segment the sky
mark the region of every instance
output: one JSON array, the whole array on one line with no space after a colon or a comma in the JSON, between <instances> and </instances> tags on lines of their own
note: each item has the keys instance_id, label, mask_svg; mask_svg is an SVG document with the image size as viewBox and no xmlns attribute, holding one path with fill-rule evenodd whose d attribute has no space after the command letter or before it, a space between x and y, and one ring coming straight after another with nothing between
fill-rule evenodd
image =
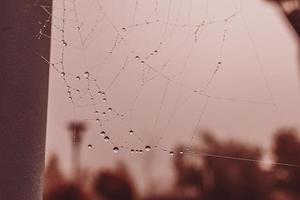
<instances>
[{"instance_id":1,"label":"sky","mask_svg":"<svg viewBox=\"0 0 300 200\"><path fill-rule=\"evenodd\" d=\"M82 165L90 169L95 169L115 166L118 161L125 161L142 191L153 181L159 181L165 190L172 181L172 158L169 154L177 144L194 144L202 130L210 130L219 138L226 140L240 140L250 144L262 146L265 153L271 152L271 137L278 128L287 127L299 128L300 109L298 45L294 34L276 7L261 0L230 0L226 1L210 0L110 0L64 1L54 0L51 48L51 63L48 110L46 158L54 153L59 155L63 169L69 174L71 170L71 137L66 127L67 123L73 120L86 121L88 128L83 140L81 157ZM142 149L144 154L131 154L129 149ZM105 131L110 138L109 142L104 141L101 131ZM145 152L145 145L151 146L151 151ZM113 153L113 146L121 150L117 153ZM106 93L98 95L99 91ZM87 148L90 143L93 148Z\"/></svg>"}]
</instances>

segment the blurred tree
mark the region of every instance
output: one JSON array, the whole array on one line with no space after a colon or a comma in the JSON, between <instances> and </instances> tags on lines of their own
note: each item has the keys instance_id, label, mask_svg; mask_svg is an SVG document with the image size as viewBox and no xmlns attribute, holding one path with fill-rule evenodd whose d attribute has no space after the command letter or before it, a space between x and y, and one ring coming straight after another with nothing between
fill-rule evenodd
<instances>
[{"instance_id":1,"label":"blurred tree","mask_svg":"<svg viewBox=\"0 0 300 200\"><path fill-rule=\"evenodd\" d=\"M291 164L300 166L300 141L297 135L296 130L292 129L281 129L275 134L273 151L275 162ZM300 197L300 168L298 167L280 165L276 165L272 168L275 175L276 180L275 181L275 185L277 189L282 189L288 191L293 194Z\"/></svg>"},{"instance_id":2,"label":"blurred tree","mask_svg":"<svg viewBox=\"0 0 300 200\"><path fill-rule=\"evenodd\" d=\"M47 193L53 190L54 189L63 182L65 181L65 180L62 173L60 169L58 157L55 155L51 155L49 159L48 164L45 170L44 177L44 193Z\"/></svg>"},{"instance_id":3,"label":"blurred tree","mask_svg":"<svg viewBox=\"0 0 300 200\"><path fill-rule=\"evenodd\" d=\"M65 183L60 183L55 189L50 192L45 194L44 196L44 200L88 200L90 199L88 195L84 193L84 192L80 186L80 185L70 182L63 182Z\"/></svg>"},{"instance_id":4,"label":"blurred tree","mask_svg":"<svg viewBox=\"0 0 300 200\"><path fill-rule=\"evenodd\" d=\"M94 183L94 190L96 194L97 197L101 199L102 198L109 200L134 200L135 198L135 188L133 182L130 177L124 165L120 164L116 170L115 171L109 170L101 171L96 177Z\"/></svg>"},{"instance_id":5,"label":"blurred tree","mask_svg":"<svg viewBox=\"0 0 300 200\"><path fill-rule=\"evenodd\" d=\"M66 180L62 173L60 169L58 157L56 155L52 155L49 159L49 161L45 171L44 180L44 200L89 200L89 198L87 194L83 191L82 184L79 182L70 182Z\"/></svg>"},{"instance_id":6,"label":"blurred tree","mask_svg":"<svg viewBox=\"0 0 300 200\"><path fill-rule=\"evenodd\" d=\"M205 152L208 153L203 153L204 165L204 199L213 200L224 199L224 197L229 200L263 200L267 199L268 192L267 175L261 169L257 162L252 162L244 160L234 159L237 158L244 158L252 160L259 160L261 156L260 150L258 148L236 142L220 142L210 134L205 133L203 136L204 145L206 145Z\"/></svg>"},{"instance_id":7,"label":"blurred tree","mask_svg":"<svg viewBox=\"0 0 300 200\"><path fill-rule=\"evenodd\" d=\"M192 162L188 162L187 159L187 155L183 153L185 148L183 147L185 146L179 146L176 151L177 153L173 162L176 174L176 190L185 196L200 197L202 189L203 180L202 179L202 170L199 166Z\"/></svg>"},{"instance_id":8,"label":"blurred tree","mask_svg":"<svg viewBox=\"0 0 300 200\"><path fill-rule=\"evenodd\" d=\"M187 154L179 153L174 161L174 165L176 170L177 180L177 187L184 188L192 187L198 189L198 198L206 200L217 200L221 199L234 200L266 200L269 192L270 179L268 174L261 169L257 162L252 162L251 160L259 160L261 156L261 151L257 148L237 142L220 142L208 132L202 133L201 148L197 147L192 147L193 151L200 153L201 157L199 160L203 162L202 166L186 160ZM181 147L176 151L181 152L184 147ZM245 158L249 160L235 159L236 158Z\"/></svg>"},{"instance_id":9,"label":"blurred tree","mask_svg":"<svg viewBox=\"0 0 300 200\"><path fill-rule=\"evenodd\" d=\"M174 190L167 193L153 196L149 195L146 199L167 199L171 200L180 199L186 199L193 200L197 199L206 200L217 200L221 199L230 200L295 200L300 198L300 171L298 166L300 166L300 140L297 136L297 132L293 129L281 129L276 134L274 138L274 146L273 151L275 162L292 164L296 167L279 164L273 166L272 170L266 171L261 169L258 161L261 157L261 152L259 148L234 141L220 141L208 132L203 132L201 142L197 146L189 147L181 146L177 147L175 157L173 162L176 173L176 180ZM60 171L58 160L56 156L52 155L48 163L45 173L45 200L89 200L92 195L94 199L117 200L132 200L136 199L136 191L132 180L124 164L120 163L115 170L107 170L99 172L94 179L91 186L87 178L86 181L75 179L74 182L67 182ZM88 172L85 177L91 177ZM89 184L82 184L85 182Z\"/></svg>"}]
</instances>

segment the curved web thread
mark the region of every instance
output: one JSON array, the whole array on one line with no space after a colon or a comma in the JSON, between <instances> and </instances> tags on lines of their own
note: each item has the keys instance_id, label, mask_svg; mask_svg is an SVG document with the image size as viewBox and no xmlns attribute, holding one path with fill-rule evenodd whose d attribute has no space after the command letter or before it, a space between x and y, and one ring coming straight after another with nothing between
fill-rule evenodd
<instances>
[{"instance_id":1,"label":"curved web thread","mask_svg":"<svg viewBox=\"0 0 300 200\"><path fill-rule=\"evenodd\" d=\"M200 12L204 13L202 17L194 22L192 18L195 1L171 0L165 2L157 1L151 1L152 9L146 18L139 17L143 2L139 0L134 1L132 12L127 23L117 23L105 6L108 2L99 0L91 0L83 3L75 0L64 0L62 1L54 1L54 8L57 12L52 16L47 10L47 5L41 7L50 15L43 25L37 35L37 39L51 39L60 49L57 56L50 61L41 56L62 78L67 95L74 110L73 118L94 121L104 141L111 145L113 150L117 152L121 149L131 152L142 153L153 148L159 151L168 152L171 156L178 152L166 147L161 144L175 117L179 117L177 113L195 97L199 99L198 119L194 125L195 129L190 135L190 145L195 138L197 129L201 124L211 99L218 101L226 101L261 105L276 106L253 40L250 35L245 19L242 13L242 3L233 0L233 12L224 17L211 20L208 0L202 1ZM226 40L230 32L231 21L242 17L243 24L246 28L264 81L264 87L270 97L270 101L219 96L210 94L209 90L218 74L227 67L223 64ZM191 58L201 43L202 36L208 28L214 25L222 26L222 32L217 39L220 43L216 46L215 65L207 66L211 69L203 83L196 87L186 83L184 74L192 67ZM134 116L137 104L142 101L142 97L147 91L147 87L154 82L159 82L164 81L160 85L156 110L152 122L152 131L160 133L153 138L155 142L151 145L143 138L143 131L135 126L135 120ZM123 76L128 76L132 71L136 72L133 83L136 87L130 90L134 92L130 101L124 106L119 106L115 98L114 90L118 87L118 83ZM132 35L149 31L150 26L158 26L161 30L154 45L144 48L135 48L131 40ZM129 139L134 137L138 143L130 144L126 137L123 144L114 140L119 136L108 130L111 122L117 126L122 123L126 123L124 131ZM97 50L95 41L100 38L104 45L108 33L113 37L105 48L101 48L100 55L101 59L91 64L91 49ZM175 103L167 116L164 115L164 109L168 102L170 90L177 87ZM196 152L186 148L185 153L199 154L227 159L233 159L254 162L262 162L257 160L209 154L204 152ZM78 69L73 70L70 58L78 56L82 59L80 64L76 65ZM114 68L113 73L109 73L106 83L97 77L99 73L103 79L108 66ZM47 26L52 19L52 38L43 33L43 29ZM180 48L187 47L181 60L173 56ZM86 117L79 116L82 109L91 111ZM182 39L173 46L174 40L179 34ZM163 116L167 119L164 126L159 122ZM285 163L270 163L277 165L295 166ZM119 63L112 62L117 56ZM169 44L172 49L166 54ZM123 55L118 57L120 49ZM187 8L186 12L183 11L183 6ZM180 66L172 69L172 65ZM167 73L171 69L172 73ZM127 4L131 5L129 0Z\"/></svg>"}]
</instances>

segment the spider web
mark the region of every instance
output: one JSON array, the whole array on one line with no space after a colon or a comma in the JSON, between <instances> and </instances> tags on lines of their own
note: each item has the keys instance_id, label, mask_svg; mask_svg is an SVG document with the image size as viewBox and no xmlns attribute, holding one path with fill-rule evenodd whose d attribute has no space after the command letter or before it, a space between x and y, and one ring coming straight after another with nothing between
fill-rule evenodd
<instances>
[{"instance_id":1,"label":"spider web","mask_svg":"<svg viewBox=\"0 0 300 200\"><path fill-rule=\"evenodd\" d=\"M68 100L73 109L73 118L91 122L95 130L93 134L102 138L101 142L110 145L114 153L121 151L141 154L150 151L157 151L167 153L171 155L187 153L256 162L264 161L210 154L205 152L198 152L188 149L177 153L173 148L174 141L179 138L184 142L189 144L193 143L212 104L221 104L229 102L243 106L253 105L262 106L267 106L276 110L276 103L274 99L254 42L243 14L241 0L226 1L222 2L207 0L167 0L163 1L153 0L88 0L84 1L72 0L53 0L53 11L51 15L47 4L41 7L49 16L41 26L40 32L35 36L39 39L52 39L51 61L39 56L51 65L51 71L61 77L62 85L65 89ZM247 67L239 66L234 68L229 58L233 56L228 53L231 43L237 35L231 27L239 27L246 32L250 46L246 52L250 53L254 62L252 69L247 71ZM245 87L245 92L239 93L234 92L237 83L234 79L242 82L240 87L251 82L243 81L246 75L239 74L240 78L226 73L227 69L251 72L251 79L260 83L260 88ZM52 36L44 34L43 29L50 25L52 21ZM227 80L229 83L227 90L221 85ZM94 141L90 141L88 147L99 145ZM247 94L255 89L256 96ZM271 163L276 164L293 166L286 163Z\"/></svg>"}]
</instances>

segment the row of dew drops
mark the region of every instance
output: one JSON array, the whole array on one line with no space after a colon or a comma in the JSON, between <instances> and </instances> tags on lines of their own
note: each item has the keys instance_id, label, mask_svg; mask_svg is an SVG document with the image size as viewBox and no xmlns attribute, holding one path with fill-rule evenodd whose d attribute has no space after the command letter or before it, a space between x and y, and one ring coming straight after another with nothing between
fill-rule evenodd
<instances>
[{"instance_id":1,"label":"row of dew drops","mask_svg":"<svg viewBox=\"0 0 300 200\"><path fill-rule=\"evenodd\" d=\"M146 145L144 148L144 150L140 149L129 149L130 153L142 154L144 152L149 152L153 149L152 148L150 145ZM106 142L108 142L110 141L110 137L106 135L106 131L102 131L98 134L104 138L102 139ZM119 147L115 146L112 149L114 153L119 153L120 149ZM83 74L86 79L89 79L90 75L90 73L88 72L84 72L84 74ZM169 155L174 156L176 152L172 151L168 151L169 153ZM134 132L133 130L129 130L129 134L133 136ZM93 146L92 144L88 144L88 148L92 150ZM79 76L75 76L76 80L81 80L81 77ZM61 76L64 77L66 76L65 72L61 72ZM98 94L101 95L99 94L105 95L105 92L99 91ZM113 110L110 106L108 109L109 113L110 112ZM106 102L107 100L106 98L102 98L103 102ZM99 123L100 121L99 117L98 119L97 117L96 122ZM185 152L183 151L179 151L179 154L183 154ZM78 93L80 92L78 88L76 91ZM70 96L69 95L69 99L72 100L72 97ZM105 115L106 113L104 112L101 114ZM167 151L166 149L162 149L163 151ZM96 112L97 115L98 113L98 111L94 111ZM155 146L155 148L158 148L158 146ZM138 59L138 57L135 58ZM123 145L122 148L124 148Z\"/></svg>"}]
</instances>

